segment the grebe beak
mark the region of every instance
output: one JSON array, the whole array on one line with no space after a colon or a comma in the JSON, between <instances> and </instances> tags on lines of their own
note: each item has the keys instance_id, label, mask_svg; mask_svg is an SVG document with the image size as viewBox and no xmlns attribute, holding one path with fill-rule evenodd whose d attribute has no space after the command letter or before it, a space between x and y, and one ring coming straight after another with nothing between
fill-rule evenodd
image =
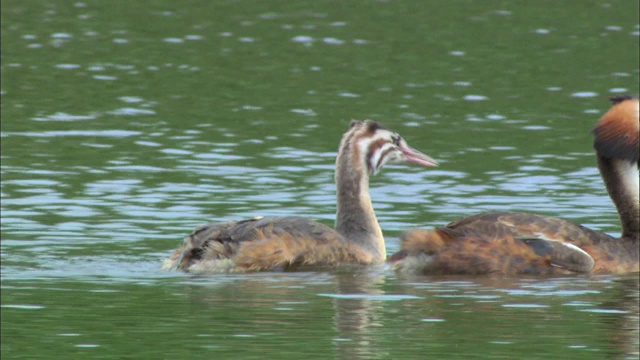
<instances>
[{"instance_id":1,"label":"grebe beak","mask_svg":"<svg viewBox=\"0 0 640 360\"><path fill-rule=\"evenodd\" d=\"M401 150L405 157L406 162L412 163L424 166L428 166L433 167L438 166L438 162L429 156L425 154L410 147L403 141L399 145L400 150Z\"/></svg>"}]
</instances>

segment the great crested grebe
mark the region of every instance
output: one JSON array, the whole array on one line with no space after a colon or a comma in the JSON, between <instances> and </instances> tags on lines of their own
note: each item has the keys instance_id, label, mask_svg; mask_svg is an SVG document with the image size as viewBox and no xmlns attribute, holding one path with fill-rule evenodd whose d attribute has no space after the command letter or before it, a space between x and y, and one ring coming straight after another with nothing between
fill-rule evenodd
<instances>
[{"instance_id":1,"label":"great crested grebe","mask_svg":"<svg viewBox=\"0 0 640 360\"><path fill-rule=\"evenodd\" d=\"M374 212L369 193L369 176L378 172L386 163L407 162L427 166L436 166L437 162L428 156L411 148L400 135L371 120L352 121L349 129L342 137L337 156L335 178L337 193L337 209L335 229L310 219L295 217L254 218L238 221L207 224L198 228L184 240L184 244L165 260L162 267L169 270L178 269L190 272L243 272L273 269L290 269L308 265L335 265L344 263L373 264L383 263L387 257L383 235Z\"/></svg>"},{"instance_id":2,"label":"great crested grebe","mask_svg":"<svg viewBox=\"0 0 640 360\"><path fill-rule=\"evenodd\" d=\"M639 164L639 102L637 97L612 97L613 107L598 121L593 130L597 164L606 187L618 211L622 227L621 238L616 238L561 219L526 213L506 212L479 214L466 217L434 230L415 229L402 234L401 250L390 257L390 263L399 272L418 274L559 274L576 272L611 273L639 272L640 205L638 168Z\"/></svg>"}]
</instances>

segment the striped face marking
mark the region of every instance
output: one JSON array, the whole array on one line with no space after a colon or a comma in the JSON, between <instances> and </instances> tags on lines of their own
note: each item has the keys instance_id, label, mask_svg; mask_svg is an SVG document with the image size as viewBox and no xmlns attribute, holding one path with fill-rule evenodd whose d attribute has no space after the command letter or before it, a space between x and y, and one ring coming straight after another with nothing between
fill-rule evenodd
<instances>
[{"instance_id":1,"label":"striped face marking","mask_svg":"<svg viewBox=\"0 0 640 360\"><path fill-rule=\"evenodd\" d=\"M402 137L398 134L385 128L381 124L367 120L359 124L360 131L352 136L351 140L356 143L361 157L367 168L369 175L375 175L386 163L410 162L425 166L437 166L437 162L428 156L410 147Z\"/></svg>"}]
</instances>

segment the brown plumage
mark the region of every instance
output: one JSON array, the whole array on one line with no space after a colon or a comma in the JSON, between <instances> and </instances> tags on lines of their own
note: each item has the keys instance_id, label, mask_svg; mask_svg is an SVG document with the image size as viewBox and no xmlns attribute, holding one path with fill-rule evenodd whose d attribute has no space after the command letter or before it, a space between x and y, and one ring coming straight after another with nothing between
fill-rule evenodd
<instances>
[{"instance_id":1,"label":"brown plumage","mask_svg":"<svg viewBox=\"0 0 640 360\"><path fill-rule=\"evenodd\" d=\"M613 98L613 106L594 127L594 146L597 156L597 163L608 191L618 210L622 226L622 234L619 239L561 219L526 213L507 212L479 214L466 217L434 230L415 229L404 233L401 240L401 250L388 259L399 272L419 274L559 274L576 272L609 273L639 272L640 212L638 165L639 110L637 98L629 97Z\"/></svg>"},{"instance_id":2,"label":"brown plumage","mask_svg":"<svg viewBox=\"0 0 640 360\"><path fill-rule=\"evenodd\" d=\"M614 105L601 119L594 127L593 131L594 137L594 147L599 155L607 158L627 160L628 161L638 163L640 154L639 147L639 127L638 114L639 108L638 103L638 99L628 96L611 98Z\"/></svg>"},{"instance_id":3,"label":"brown plumage","mask_svg":"<svg viewBox=\"0 0 640 360\"><path fill-rule=\"evenodd\" d=\"M375 215L369 194L369 176L375 174L388 162L408 162L426 166L436 166L435 160L409 147L399 135L370 120L354 121L342 138L336 161L337 212L335 229L309 219L298 217L255 218L246 220L207 224L198 228L184 240L184 245L175 251L163 264L163 269L178 269L191 272L243 272L276 269L288 270L303 266L324 265L334 265L346 263L375 264L384 262L386 255L384 239Z\"/></svg>"}]
</instances>

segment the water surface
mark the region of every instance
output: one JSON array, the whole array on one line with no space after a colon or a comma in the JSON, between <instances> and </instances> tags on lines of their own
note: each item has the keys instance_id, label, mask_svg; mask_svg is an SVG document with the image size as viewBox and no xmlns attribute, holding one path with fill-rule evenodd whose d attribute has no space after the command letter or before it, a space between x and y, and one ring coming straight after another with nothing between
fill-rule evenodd
<instances>
[{"instance_id":1,"label":"water surface","mask_svg":"<svg viewBox=\"0 0 640 360\"><path fill-rule=\"evenodd\" d=\"M618 218L596 170L589 130L608 107L607 97L638 92L638 3L630 1L396 2L273 2L217 1L56 2L2 1L1 131L2 295L2 358L300 358L569 358L638 357L638 284L635 276L499 279L473 278L398 278L385 267L242 275L196 276L159 271L159 264L197 224L262 215L303 215L332 225L335 212L334 163L336 147L351 119L374 118L403 135L412 146L441 161L437 169L392 165L371 180L372 198L391 253L397 250L399 233L409 228L438 226L474 211L519 210L566 218L618 236Z\"/></svg>"}]
</instances>

